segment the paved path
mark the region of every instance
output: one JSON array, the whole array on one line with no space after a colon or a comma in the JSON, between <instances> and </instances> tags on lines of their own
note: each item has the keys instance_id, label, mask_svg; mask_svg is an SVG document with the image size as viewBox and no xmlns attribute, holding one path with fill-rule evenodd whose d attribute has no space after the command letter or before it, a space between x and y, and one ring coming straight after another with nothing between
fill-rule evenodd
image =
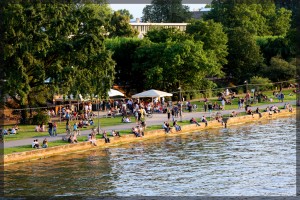
<instances>
[{"instance_id":1,"label":"paved path","mask_svg":"<svg viewBox=\"0 0 300 200\"><path fill-rule=\"evenodd\" d=\"M154 114L152 118L146 118L146 120L147 126L152 125L162 125L164 121L167 121L167 114ZM26 138L28 139L24 139L18 140L5 142L4 144L4 148L20 146L27 145L31 145L33 138ZM182 120L188 120L192 118L193 117L200 121L199 118L200 118L204 115L209 118L209 113L207 112L194 112L188 113L190 112L184 112L183 115ZM125 123L123 124L102 128L100 129L108 131L115 130L122 130L131 129L134 125L135 127L135 123ZM64 136L67 134L58 134L58 136L56 137L43 136L39 137L33 137L39 139L40 143L46 137L48 141L52 141L61 140L63 135ZM271 105L275 105L279 107L283 106L286 102L282 103L274 103L267 105L257 106L261 109L263 109ZM87 136L90 132L91 134L91 129L86 129L88 130L81 130L81 135ZM223 115L231 113L234 110L226 110L224 111L220 111ZM288 103L293 104L291 105L296 105L296 101L289 101ZM235 109L235 111L240 112L244 112L244 109L241 110ZM253 105L252 110L254 110L258 107ZM179 118L176 119L180 122Z\"/></svg>"}]
</instances>

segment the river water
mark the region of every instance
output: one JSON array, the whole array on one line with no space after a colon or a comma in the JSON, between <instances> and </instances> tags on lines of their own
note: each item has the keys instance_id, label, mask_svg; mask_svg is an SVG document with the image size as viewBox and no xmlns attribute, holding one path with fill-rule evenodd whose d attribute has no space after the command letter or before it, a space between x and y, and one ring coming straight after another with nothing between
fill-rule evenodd
<instances>
[{"instance_id":1,"label":"river water","mask_svg":"<svg viewBox=\"0 0 300 200\"><path fill-rule=\"evenodd\" d=\"M67 155L57 156L45 159L5 166L5 196L130 196L199 196L203 195L218 196L275 196L279 195L290 196L296 194L296 121L295 117L280 119L228 127L228 129L217 129L172 136L171 135L153 140L146 140L106 149L100 149L74 153Z\"/></svg>"}]
</instances>

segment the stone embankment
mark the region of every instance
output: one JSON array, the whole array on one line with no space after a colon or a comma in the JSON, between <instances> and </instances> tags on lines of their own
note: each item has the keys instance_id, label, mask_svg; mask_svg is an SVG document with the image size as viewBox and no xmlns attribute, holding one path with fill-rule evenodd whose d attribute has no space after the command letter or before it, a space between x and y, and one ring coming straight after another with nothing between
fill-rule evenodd
<instances>
[{"instance_id":1,"label":"stone embankment","mask_svg":"<svg viewBox=\"0 0 300 200\"><path fill-rule=\"evenodd\" d=\"M4 165L17 162L28 161L36 159L41 159L56 155L68 154L72 152L92 149L99 148L106 148L111 146L115 146L121 144L137 141L165 136L166 134L163 129L158 129L160 130L146 131L144 137L135 137L134 134L127 135L123 135L120 137L110 137L110 143L105 143L103 139L97 139L97 146L92 145L90 142L82 142L74 144L68 144L60 146L45 148L47 149L37 149L29 151L23 152L15 153L4 155ZM230 127L230 125L235 125L263 120L266 119L273 119L295 115L297 111L290 112L287 110L281 110L280 113L275 113L271 114L267 112L259 114L247 115L235 117L231 117L223 120L226 123L221 123L216 120L208 122L207 126L203 123L201 123L201 126L196 126L196 124L185 125L181 127L183 131L177 132L174 129L172 135L177 134L181 134L194 131L199 131L207 129L218 128Z\"/></svg>"}]
</instances>

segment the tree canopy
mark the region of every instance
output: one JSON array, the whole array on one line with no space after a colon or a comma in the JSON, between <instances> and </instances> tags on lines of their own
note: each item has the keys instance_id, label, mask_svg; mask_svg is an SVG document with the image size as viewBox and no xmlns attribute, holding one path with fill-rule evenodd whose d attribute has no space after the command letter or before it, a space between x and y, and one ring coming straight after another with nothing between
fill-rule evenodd
<instances>
[{"instance_id":1,"label":"tree canopy","mask_svg":"<svg viewBox=\"0 0 300 200\"><path fill-rule=\"evenodd\" d=\"M103 94L111 87L114 76L114 62L111 57L111 53L105 49L103 42L106 36L106 31L107 22L97 10L102 6L97 5L76 6L76 4L50 4L38 3L34 4L24 3L22 4L2 4L0 37L2 48L0 62L1 67L4 71L6 82L3 88L3 93L8 94L18 103L23 107L33 104L38 101L37 97L41 96L50 99L55 92L60 93L81 92L83 95L92 92L95 94ZM102 82L94 85L87 84L94 80Z\"/></svg>"},{"instance_id":2,"label":"tree canopy","mask_svg":"<svg viewBox=\"0 0 300 200\"><path fill-rule=\"evenodd\" d=\"M182 5L182 0L151 0L151 5L147 5L143 10L143 14L142 19L143 22L162 23L160 22L169 23L179 23L186 22L191 18L191 14L189 11L189 7L187 6Z\"/></svg>"},{"instance_id":3,"label":"tree canopy","mask_svg":"<svg viewBox=\"0 0 300 200\"><path fill-rule=\"evenodd\" d=\"M135 29L129 24L130 20L130 13L125 10L121 10L119 11L115 11L112 15L111 20L110 18L109 34L110 37L133 37L138 35L138 31Z\"/></svg>"},{"instance_id":4,"label":"tree canopy","mask_svg":"<svg viewBox=\"0 0 300 200\"><path fill-rule=\"evenodd\" d=\"M220 66L227 64L227 60L226 58L228 54L228 49L227 47L228 39L227 35L223 29L223 27L221 23L217 23L212 20L202 21L204 20L192 20L190 24L188 24L186 29L186 33L192 35L195 41L202 41L204 44L202 49L207 50L211 52L211 54L214 54Z\"/></svg>"}]
</instances>

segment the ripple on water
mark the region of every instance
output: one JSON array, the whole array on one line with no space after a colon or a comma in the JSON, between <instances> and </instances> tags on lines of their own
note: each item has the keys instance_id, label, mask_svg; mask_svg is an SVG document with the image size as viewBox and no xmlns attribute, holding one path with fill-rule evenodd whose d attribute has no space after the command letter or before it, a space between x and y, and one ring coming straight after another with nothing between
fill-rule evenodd
<instances>
[{"instance_id":1,"label":"ripple on water","mask_svg":"<svg viewBox=\"0 0 300 200\"><path fill-rule=\"evenodd\" d=\"M57 157L9 166L5 168L5 194L9 196L28 196L32 195L39 196L55 196L59 197L74 196L134 196L138 195L147 196L194 196L199 195L230 196L291 195L295 195L296 187L296 160L295 151L296 127L294 118L287 118L270 121L266 124L262 123L248 124L241 127L235 126L224 129L193 133L172 137L160 138L154 141L149 140L138 142L104 150L96 150L78 153L66 156Z\"/></svg>"}]
</instances>

